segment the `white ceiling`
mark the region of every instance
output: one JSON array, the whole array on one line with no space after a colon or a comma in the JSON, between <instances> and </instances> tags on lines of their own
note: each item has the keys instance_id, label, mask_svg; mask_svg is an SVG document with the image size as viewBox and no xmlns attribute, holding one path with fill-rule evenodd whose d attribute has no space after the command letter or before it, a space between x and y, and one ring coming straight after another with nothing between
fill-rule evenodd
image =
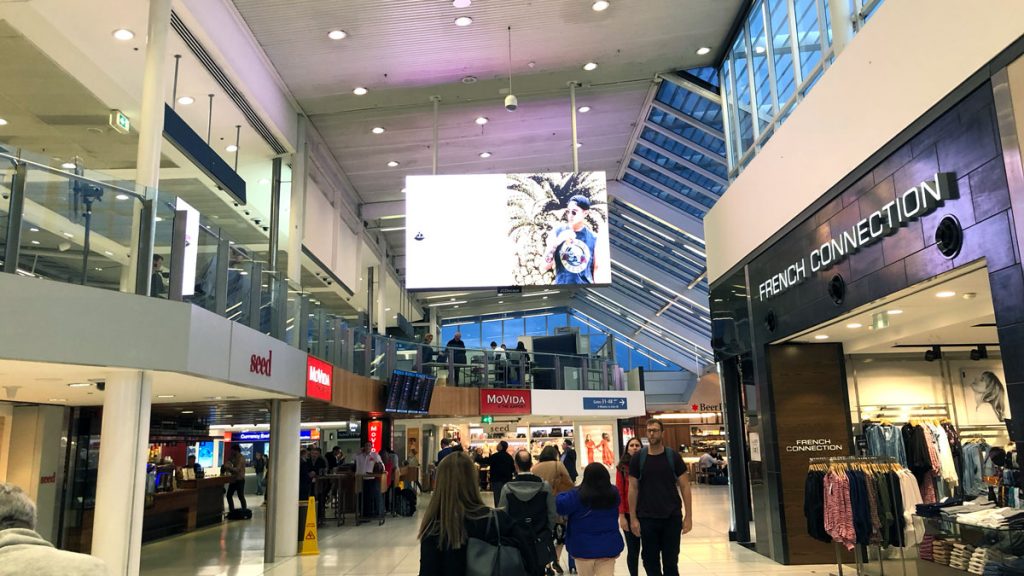
<instances>
[{"instance_id":1,"label":"white ceiling","mask_svg":"<svg viewBox=\"0 0 1024 576\"><path fill-rule=\"evenodd\" d=\"M922 353L933 345L960 345L995 344L999 341L997 332L987 269L983 266L966 271L955 271L863 307L826 324L813 328L786 341L817 343L826 342L842 342L846 354L911 353ZM875 329L873 321L880 313L888 318L888 327ZM939 298L935 294L948 291L955 292L955 297ZM817 335L828 335L828 340L815 340ZM848 328L849 324L862 324L861 328ZM902 314L891 314L891 310L902 310ZM968 351L970 347L960 347L955 350Z\"/></svg>"}]
</instances>

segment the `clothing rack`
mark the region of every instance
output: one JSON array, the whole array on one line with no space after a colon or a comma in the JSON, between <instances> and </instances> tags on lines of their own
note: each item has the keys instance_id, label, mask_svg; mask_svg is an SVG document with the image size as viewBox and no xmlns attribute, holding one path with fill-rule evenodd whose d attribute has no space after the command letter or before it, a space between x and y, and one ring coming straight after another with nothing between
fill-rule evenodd
<instances>
[{"instance_id":1,"label":"clothing rack","mask_svg":"<svg viewBox=\"0 0 1024 576\"><path fill-rule=\"evenodd\" d=\"M857 467L859 465L893 466L903 468L896 458L890 457L858 456L834 456L832 457L815 457L809 458L809 470L820 470L823 464L829 471L836 465ZM865 558L866 546L857 544L854 548L855 574L859 576L867 574ZM837 571L837 576L844 576L842 553L842 545L838 542L833 542L836 559ZM877 544L880 576L885 576L885 569L883 560L882 545ZM898 547L899 551L903 576L907 575L905 552L903 547ZM890 493L894 501L896 496L894 489L890 488Z\"/></svg>"}]
</instances>

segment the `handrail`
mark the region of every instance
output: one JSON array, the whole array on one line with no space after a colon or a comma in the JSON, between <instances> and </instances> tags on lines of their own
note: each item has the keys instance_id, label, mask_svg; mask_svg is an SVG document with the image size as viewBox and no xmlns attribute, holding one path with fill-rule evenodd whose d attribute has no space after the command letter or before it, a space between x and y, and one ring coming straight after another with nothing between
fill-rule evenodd
<instances>
[{"instance_id":1,"label":"handrail","mask_svg":"<svg viewBox=\"0 0 1024 576\"><path fill-rule=\"evenodd\" d=\"M78 180L115 191L133 196L141 201L145 201L145 196L135 191L111 184L92 179L87 177L51 167L43 164L5 153L0 152L0 158L6 158L18 163L22 163L35 169L44 171L55 175Z\"/></svg>"}]
</instances>

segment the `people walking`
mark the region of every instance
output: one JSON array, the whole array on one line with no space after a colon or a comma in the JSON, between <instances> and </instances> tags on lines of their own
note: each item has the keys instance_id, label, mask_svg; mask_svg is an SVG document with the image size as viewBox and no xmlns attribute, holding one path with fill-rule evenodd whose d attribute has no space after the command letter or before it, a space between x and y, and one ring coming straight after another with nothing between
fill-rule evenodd
<instances>
[{"instance_id":1,"label":"people walking","mask_svg":"<svg viewBox=\"0 0 1024 576\"><path fill-rule=\"evenodd\" d=\"M489 481L491 489L493 493L494 504L497 508L501 496L502 490L506 483L512 480L515 473L515 465L512 457L508 452L508 443L503 440L498 443L496 451L488 457L480 459L480 466L489 466Z\"/></svg>"},{"instance_id":2,"label":"people walking","mask_svg":"<svg viewBox=\"0 0 1024 576\"><path fill-rule=\"evenodd\" d=\"M663 442L664 425L658 419L649 419L646 429L650 445L640 450L630 461L629 505L630 527L634 535L641 538L641 555L647 576L678 576L678 558L682 534L690 532L693 526L691 493L686 466L677 452L665 446Z\"/></svg>"},{"instance_id":3,"label":"people walking","mask_svg":"<svg viewBox=\"0 0 1024 576\"><path fill-rule=\"evenodd\" d=\"M619 492L612 484L606 467L601 463L589 463L584 470L583 480L580 486L559 495L556 500L557 513L567 517L568 531L566 542L570 554L574 559L580 576L613 576L615 561L623 549L623 541L616 522L620 498Z\"/></svg>"},{"instance_id":4,"label":"people walking","mask_svg":"<svg viewBox=\"0 0 1024 576\"><path fill-rule=\"evenodd\" d=\"M574 487L574 483L570 478L569 473L559 458L558 450L554 445L545 446L540 455L539 461L533 468L533 472L549 484L555 497L566 491L570 490ZM564 573L560 563L561 554L565 544L565 519L560 515L553 528L555 551L555 560L552 566L557 573Z\"/></svg>"},{"instance_id":5,"label":"people walking","mask_svg":"<svg viewBox=\"0 0 1024 576\"><path fill-rule=\"evenodd\" d=\"M532 471L533 466L532 455L526 449L520 449L515 456L514 461L517 474L514 480L505 484L500 496L499 507L507 511L511 518L528 529L535 547L538 561L545 567L555 561L553 541L557 516L555 504L555 497L550 485Z\"/></svg>"},{"instance_id":6,"label":"people walking","mask_svg":"<svg viewBox=\"0 0 1024 576\"><path fill-rule=\"evenodd\" d=\"M577 464L577 454L574 448L572 439L565 438L563 442L563 451L561 456L561 460L568 472L571 480L575 486L578 475Z\"/></svg>"},{"instance_id":7,"label":"people walking","mask_svg":"<svg viewBox=\"0 0 1024 576\"><path fill-rule=\"evenodd\" d=\"M256 483L257 487L256 491L256 495L264 495L265 489L265 474L267 462L265 455L261 452L257 452L254 457L253 464L256 477Z\"/></svg>"},{"instance_id":8,"label":"people walking","mask_svg":"<svg viewBox=\"0 0 1024 576\"><path fill-rule=\"evenodd\" d=\"M478 486L476 468L467 453L455 453L443 459L438 466L435 491L423 516L418 535L420 542L420 576L465 576L467 572L467 552L469 538L478 539L490 544L512 545L522 556L528 576L539 576L542 570L537 561L536 554L524 527L515 523L505 511L491 509L483 503Z\"/></svg>"},{"instance_id":9,"label":"people walking","mask_svg":"<svg viewBox=\"0 0 1024 576\"><path fill-rule=\"evenodd\" d=\"M629 464L631 460L642 448L642 444L640 440L634 437L628 441L616 469L616 485L620 494L619 515L619 525L624 535L627 552L627 566L630 576L639 576L639 558L641 547L640 537L633 534L630 528L631 517L628 503L629 481Z\"/></svg>"},{"instance_id":10,"label":"people walking","mask_svg":"<svg viewBox=\"0 0 1024 576\"><path fill-rule=\"evenodd\" d=\"M236 443L231 443L231 454L230 459L224 464L227 472L231 478L231 482L228 486L227 491L227 501L229 513L235 510L233 495L237 494L240 508L243 510L247 509L247 503L244 495L246 464L245 458L241 450L241 446Z\"/></svg>"}]
</instances>

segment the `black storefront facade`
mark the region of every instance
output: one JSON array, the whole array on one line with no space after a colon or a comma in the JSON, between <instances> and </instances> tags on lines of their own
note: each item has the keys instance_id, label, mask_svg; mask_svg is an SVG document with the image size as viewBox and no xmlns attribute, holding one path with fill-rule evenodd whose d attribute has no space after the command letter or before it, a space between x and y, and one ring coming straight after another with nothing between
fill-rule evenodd
<instances>
[{"instance_id":1,"label":"black storefront facade","mask_svg":"<svg viewBox=\"0 0 1024 576\"><path fill-rule=\"evenodd\" d=\"M1024 356L1016 352L1024 347L1024 270L1021 256L1024 237L1024 178L1015 119L1024 115L1024 94L1010 92L1012 74L1024 67L1022 41L981 70L816 202L711 287L713 342L721 370L731 454L747 456L730 460L736 540L751 541L748 520L753 522L757 537L751 545L760 553L786 564L832 563L836 558L835 548L809 538L803 511L804 481L810 457L855 454L844 354L841 344L773 344L949 272L983 265L988 274L1011 414L1022 415L1008 423L1011 440L1024 440Z\"/></svg>"}]
</instances>

